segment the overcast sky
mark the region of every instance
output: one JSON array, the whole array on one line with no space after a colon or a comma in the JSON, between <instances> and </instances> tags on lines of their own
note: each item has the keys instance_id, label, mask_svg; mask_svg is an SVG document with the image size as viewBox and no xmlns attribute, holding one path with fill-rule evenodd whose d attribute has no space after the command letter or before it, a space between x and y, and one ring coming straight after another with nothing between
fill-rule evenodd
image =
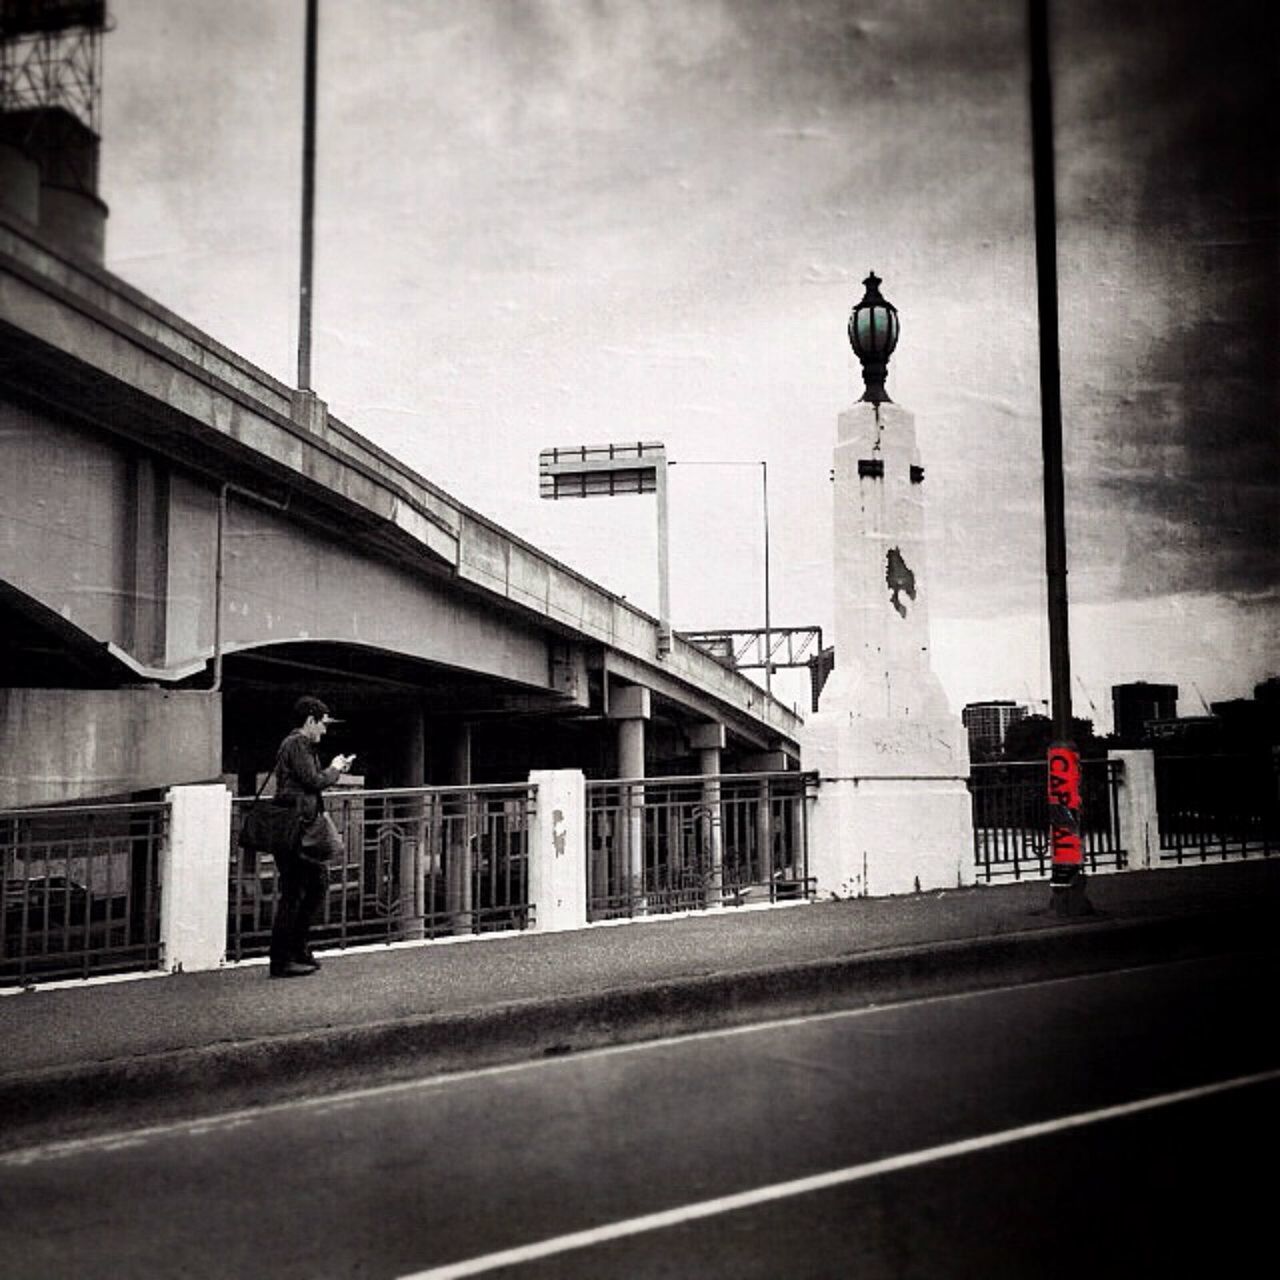
<instances>
[{"instance_id":1,"label":"overcast sky","mask_svg":"<svg viewBox=\"0 0 1280 1280\"><path fill-rule=\"evenodd\" d=\"M830 626L830 456L837 414L862 393L844 324L871 267L903 317L888 390L916 419L926 466L935 664L953 701L1048 698L1039 414L1024 0L364 0L321 3L314 386L338 416L474 508L653 613L657 606L652 499L548 503L537 499L537 452L548 445L657 438L676 461L768 461L773 623ZM1179 683L1183 715L1280 671L1280 420L1276 53L1263 6L1241 0L1074 0L1053 5L1064 414L1075 710L1110 728L1110 684L1139 678ZM103 177L108 267L285 381L294 381L304 0L111 0L116 27L105 40ZM672 474L672 614L677 629L764 624L759 468L677 467ZM804 680L780 686L805 709Z\"/></svg>"}]
</instances>

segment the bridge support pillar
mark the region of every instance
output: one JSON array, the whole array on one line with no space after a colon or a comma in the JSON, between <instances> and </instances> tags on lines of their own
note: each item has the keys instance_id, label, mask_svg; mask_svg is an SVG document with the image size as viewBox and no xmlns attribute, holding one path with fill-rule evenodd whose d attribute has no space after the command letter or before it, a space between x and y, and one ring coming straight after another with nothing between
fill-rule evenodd
<instances>
[{"instance_id":1,"label":"bridge support pillar","mask_svg":"<svg viewBox=\"0 0 1280 1280\"><path fill-rule=\"evenodd\" d=\"M641 779L645 772L645 725L651 714L650 690L634 685L626 685L611 690L607 718L618 722L618 776L625 779ZM610 880L628 900L638 905L644 894L643 867L644 843L643 837L644 789L639 782L625 788L620 815L620 838L616 845L618 863Z\"/></svg>"},{"instance_id":2,"label":"bridge support pillar","mask_svg":"<svg viewBox=\"0 0 1280 1280\"><path fill-rule=\"evenodd\" d=\"M422 787L427 785L426 768L426 727L424 714L419 706L411 706L405 722L404 745L400 771L401 785L408 787Z\"/></svg>"},{"instance_id":3,"label":"bridge support pillar","mask_svg":"<svg viewBox=\"0 0 1280 1280\"><path fill-rule=\"evenodd\" d=\"M701 869L706 878L707 901L709 906L718 906L722 903L723 881L723 819L719 776L722 770L722 752L726 744L726 731L722 724L712 722L693 726L689 733L690 746L699 754L699 773L703 776L702 807L699 844L702 865Z\"/></svg>"},{"instance_id":4,"label":"bridge support pillar","mask_svg":"<svg viewBox=\"0 0 1280 1280\"><path fill-rule=\"evenodd\" d=\"M446 855L446 910L450 913L454 933L467 933L472 931L473 889L476 838L479 830L479 816L468 802L460 818L448 826L452 836ZM468 786L472 780L471 755L471 726L463 721L458 726L452 745L450 764L451 785Z\"/></svg>"}]
</instances>

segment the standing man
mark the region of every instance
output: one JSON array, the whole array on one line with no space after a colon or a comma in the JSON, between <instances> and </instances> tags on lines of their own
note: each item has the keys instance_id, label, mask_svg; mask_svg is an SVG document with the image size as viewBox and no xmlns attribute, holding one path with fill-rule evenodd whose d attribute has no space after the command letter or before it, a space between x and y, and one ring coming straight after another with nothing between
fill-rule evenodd
<instances>
[{"instance_id":1,"label":"standing man","mask_svg":"<svg viewBox=\"0 0 1280 1280\"><path fill-rule=\"evenodd\" d=\"M305 695L294 704L294 727L280 745L276 763L277 784L273 804L293 807L298 821L289 852L277 855L278 894L270 947L270 977L306 976L321 966L308 946L308 933L316 911L325 898L328 886L327 859L341 850L341 842L324 810L323 790L333 786L350 767L355 755L336 755L328 768L321 768L318 745L330 724L339 723L320 699Z\"/></svg>"}]
</instances>

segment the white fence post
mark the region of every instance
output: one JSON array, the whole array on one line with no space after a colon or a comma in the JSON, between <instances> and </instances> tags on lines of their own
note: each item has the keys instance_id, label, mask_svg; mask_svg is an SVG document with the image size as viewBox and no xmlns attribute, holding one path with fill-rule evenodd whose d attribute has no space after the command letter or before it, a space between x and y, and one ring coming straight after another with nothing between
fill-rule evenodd
<instances>
[{"instance_id":1,"label":"white fence post","mask_svg":"<svg viewBox=\"0 0 1280 1280\"><path fill-rule=\"evenodd\" d=\"M170 810L168 835L161 852L160 889L161 967L171 972L217 969L225 958L226 948L230 855L231 793L223 784L177 786L166 792Z\"/></svg>"},{"instance_id":2,"label":"white fence post","mask_svg":"<svg viewBox=\"0 0 1280 1280\"><path fill-rule=\"evenodd\" d=\"M1159 864L1159 835L1154 752L1150 750L1119 750L1108 752L1108 761L1119 761L1121 766L1117 803L1118 833L1120 845L1127 853L1127 864L1130 869L1148 869Z\"/></svg>"},{"instance_id":3,"label":"white fence post","mask_svg":"<svg viewBox=\"0 0 1280 1280\"><path fill-rule=\"evenodd\" d=\"M537 788L535 811L529 838L529 900L533 910L533 928L537 931L554 931L584 928L587 921L586 807L585 776L581 770L531 771L528 781Z\"/></svg>"}]
</instances>

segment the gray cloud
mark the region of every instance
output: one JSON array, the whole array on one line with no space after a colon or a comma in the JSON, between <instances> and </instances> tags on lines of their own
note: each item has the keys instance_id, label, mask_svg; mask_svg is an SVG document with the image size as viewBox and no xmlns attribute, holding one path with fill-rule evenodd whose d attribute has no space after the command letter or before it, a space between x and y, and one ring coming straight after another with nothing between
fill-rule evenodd
<instances>
[{"instance_id":1,"label":"gray cloud","mask_svg":"<svg viewBox=\"0 0 1280 1280\"><path fill-rule=\"evenodd\" d=\"M1103 236L1126 243L1134 276L1148 287L1152 304L1141 339L1108 328L1104 312L1094 313L1090 347L1096 359L1122 359L1123 377L1111 377L1105 389L1081 396L1081 408L1097 433L1089 451L1102 504L1113 504L1129 528L1120 594L1140 596L1175 590L1255 594L1280 577L1280 242L1280 127L1273 85L1277 47L1266 7L1233 0L1211 6L1182 2L1151 5L1108 2L1074 6L1060 35L1065 106L1062 144L1069 154L1062 202L1068 242L1087 265L1091 240ZM1074 289L1096 288L1086 268L1069 277Z\"/></svg>"},{"instance_id":2,"label":"gray cloud","mask_svg":"<svg viewBox=\"0 0 1280 1280\"><path fill-rule=\"evenodd\" d=\"M768 457L780 558L775 612L808 616L825 599L826 469L835 414L856 395L842 323L871 266L904 312L904 339L889 374L893 396L917 414L930 477L930 518L946 568L933 613L993 617L1038 609L1043 574L1024 0L523 0L467 5L451 0L365 0L323 5L316 367L333 409L493 516L640 600L646 588L616 579L631 563L535 503L526 471L538 445L623 431L663 432L675 457ZM1277 539L1275 124L1266 81L1265 5L1078 0L1054 5L1064 376L1073 601L1145 600L1172 590L1264 596ZM292 369L301 8L244 0L116 0L119 28L105 44L110 241L133 281L283 377ZM700 623L729 615L745 596L699 580Z\"/></svg>"}]
</instances>

